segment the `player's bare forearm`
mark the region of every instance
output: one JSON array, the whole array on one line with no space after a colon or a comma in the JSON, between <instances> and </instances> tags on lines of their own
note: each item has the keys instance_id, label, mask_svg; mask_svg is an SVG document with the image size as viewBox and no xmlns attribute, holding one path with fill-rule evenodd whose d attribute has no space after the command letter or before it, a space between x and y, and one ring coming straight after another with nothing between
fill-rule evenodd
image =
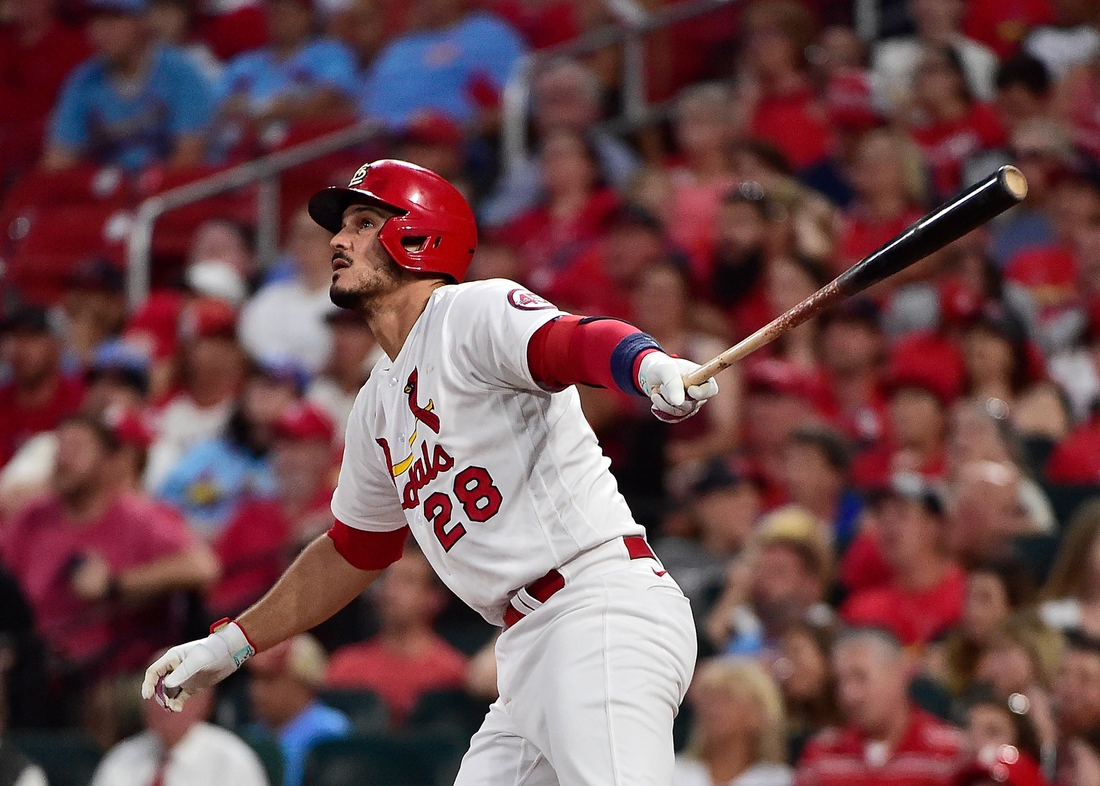
<instances>
[{"instance_id":1,"label":"player's bare forearm","mask_svg":"<svg viewBox=\"0 0 1100 786\"><path fill-rule=\"evenodd\" d=\"M370 585L383 571L363 571L351 565L337 551L328 535L321 535L308 545L274 586L255 604L236 619L258 651L262 651L292 636L305 631L326 620L349 603Z\"/></svg>"}]
</instances>

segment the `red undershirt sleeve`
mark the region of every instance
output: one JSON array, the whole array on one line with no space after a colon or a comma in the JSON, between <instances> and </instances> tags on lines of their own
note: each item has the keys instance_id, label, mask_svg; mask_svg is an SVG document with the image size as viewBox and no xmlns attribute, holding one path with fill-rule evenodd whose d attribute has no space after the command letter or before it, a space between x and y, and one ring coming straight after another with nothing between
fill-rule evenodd
<instances>
[{"instance_id":1,"label":"red undershirt sleeve","mask_svg":"<svg viewBox=\"0 0 1100 786\"><path fill-rule=\"evenodd\" d=\"M618 389L633 395L643 394L636 385L638 365L643 357L651 352L661 350L660 346L652 337L623 321L602 317L582 317L567 315L550 321L537 330L530 339L527 350L528 365L535 382L550 390L559 390L574 384Z\"/></svg>"},{"instance_id":2,"label":"red undershirt sleeve","mask_svg":"<svg viewBox=\"0 0 1100 786\"><path fill-rule=\"evenodd\" d=\"M334 523L326 533L333 542L337 552L351 565L361 570L382 570L400 558L409 533L408 525L392 531L377 532L360 530L349 526L336 519Z\"/></svg>"}]
</instances>

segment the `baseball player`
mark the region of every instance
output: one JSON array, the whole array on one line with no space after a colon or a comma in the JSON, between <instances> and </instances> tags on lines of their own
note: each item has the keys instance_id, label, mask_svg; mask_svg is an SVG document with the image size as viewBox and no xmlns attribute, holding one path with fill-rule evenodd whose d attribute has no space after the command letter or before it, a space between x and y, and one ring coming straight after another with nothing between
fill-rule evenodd
<instances>
[{"instance_id":1,"label":"baseball player","mask_svg":"<svg viewBox=\"0 0 1100 786\"><path fill-rule=\"evenodd\" d=\"M719 389L713 380L685 390L681 377L698 366L663 353L653 338L616 319L571 316L510 280L462 283L476 246L475 217L462 195L439 175L404 162L383 159L360 167L347 188L322 189L308 203L311 217L334 234L331 297L336 305L362 312L385 353L356 399L347 429L345 454L332 504L335 524L306 548L267 595L233 621L221 620L204 639L176 646L148 668L141 693L178 712L187 697L223 679L254 654L320 623L356 597L399 557L410 531L448 588L503 631L496 646L499 692L462 763L456 783L462 786L670 784L673 762L672 723L694 669L696 637L688 602L652 552L620 493L580 406L576 383L616 388L651 398L654 415L669 422L689 417Z\"/></svg>"}]
</instances>

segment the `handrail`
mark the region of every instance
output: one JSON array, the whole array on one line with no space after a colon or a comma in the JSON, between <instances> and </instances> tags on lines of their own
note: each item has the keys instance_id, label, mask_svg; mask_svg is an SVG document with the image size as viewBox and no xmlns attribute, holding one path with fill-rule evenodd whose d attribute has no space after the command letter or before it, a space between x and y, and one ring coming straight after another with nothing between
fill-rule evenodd
<instances>
[{"instance_id":1,"label":"handrail","mask_svg":"<svg viewBox=\"0 0 1100 786\"><path fill-rule=\"evenodd\" d=\"M625 68L623 77L624 115L627 123L638 123L649 111L645 89L644 36L674 24L715 11L739 0L689 0L674 6L634 17L628 25L621 14L619 22L603 25L566 42L525 55L502 92L502 146L505 170L512 171L526 158L527 124L532 80L539 65L553 59L577 56L622 43L627 47Z\"/></svg>"},{"instance_id":2,"label":"handrail","mask_svg":"<svg viewBox=\"0 0 1100 786\"><path fill-rule=\"evenodd\" d=\"M137 208L127 245L127 297L129 306L132 310L142 303L149 294L152 240L154 224L161 215L177 208L260 181L261 197L258 201L257 246L261 258L272 253L278 245L278 182L276 176L287 170L323 156L366 142L378 135L383 128L377 123L362 122L355 125L233 167L194 182L185 184L145 199Z\"/></svg>"}]
</instances>

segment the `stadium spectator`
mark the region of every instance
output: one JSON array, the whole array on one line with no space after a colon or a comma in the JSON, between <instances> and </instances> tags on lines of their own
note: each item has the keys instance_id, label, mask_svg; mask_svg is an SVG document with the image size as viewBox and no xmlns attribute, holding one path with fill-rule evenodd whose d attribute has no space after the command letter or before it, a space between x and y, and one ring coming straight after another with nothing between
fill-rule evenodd
<instances>
[{"instance_id":1,"label":"stadium spectator","mask_svg":"<svg viewBox=\"0 0 1100 786\"><path fill-rule=\"evenodd\" d=\"M1029 704L1023 694L1017 694L1006 700L997 696L986 686L979 686L966 697L965 720L964 729L968 738L967 745L969 752L976 757L985 758L1004 745L1011 746L1035 761L1042 760L1043 751L1036 731L1028 716Z\"/></svg>"},{"instance_id":2,"label":"stadium spectator","mask_svg":"<svg viewBox=\"0 0 1100 786\"><path fill-rule=\"evenodd\" d=\"M742 109L747 115L745 130L751 136L767 140L776 146L793 169L801 171L828 156L832 131L824 111L809 85L805 53L814 36L814 18L803 5L793 0L759 0L747 8L742 19L745 47L740 99L745 103Z\"/></svg>"},{"instance_id":3,"label":"stadium spectator","mask_svg":"<svg viewBox=\"0 0 1100 786\"><path fill-rule=\"evenodd\" d=\"M1037 349L1028 343L1024 326L1008 310L989 304L979 313L965 330L961 338L968 396L980 402L987 403L993 400L1002 402L1005 414L1022 438L1043 439L1053 445L1065 437L1070 427L1070 414L1063 405L1063 396L1056 386L1046 380L1042 361Z\"/></svg>"},{"instance_id":4,"label":"stadium spectator","mask_svg":"<svg viewBox=\"0 0 1100 786\"><path fill-rule=\"evenodd\" d=\"M1030 121L1050 119L1053 84L1049 73L1041 61L1022 53L1003 61L997 71L995 103L1001 120L1009 134L1014 134L1020 126ZM1029 196L1031 183L1029 178Z\"/></svg>"},{"instance_id":5,"label":"stadium spectator","mask_svg":"<svg viewBox=\"0 0 1100 786\"><path fill-rule=\"evenodd\" d=\"M1062 740L1067 740L1075 736L1093 732L1100 727L1100 642L1083 634L1072 632L1066 639L1066 648L1062 654L1054 685L1054 703L1057 708L1056 715Z\"/></svg>"},{"instance_id":6,"label":"stadium spectator","mask_svg":"<svg viewBox=\"0 0 1100 786\"><path fill-rule=\"evenodd\" d=\"M505 21L486 11L475 10L464 0L417 0L410 9L410 29L391 39L377 55L362 85L359 113L366 118L380 121L392 128L400 128L408 124L418 112L436 109L465 127L487 122L495 113L500 93L526 47L517 32Z\"/></svg>"},{"instance_id":7,"label":"stadium spectator","mask_svg":"<svg viewBox=\"0 0 1100 786\"><path fill-rule=\"evenodd\" d=\"M235 338L236 312L224 301L212 299L197 299L185 307L179 321L179 338L181 346L180 389L160 408L156 418L157 439L151 449L146 477L146 488L156 489L176 465L182 455L195 444L214 439L222 433L230 418L243 381L246 368L246 359Z\"/></svg>"},{"instance_id":8,"label":"stadium spectator","mask_svg":"<svg viewBox=\"0 0 1100 786\"><path fill-rule=\"evenodd\" d=\"M835 262L835 270L838 274L878 248L920 217L922 204L925 200L925 177L919 152L908 138L891 129L873 129L864 134L857 142L849 178L855 196L844 214Z\"/></svg>"},{"instance_id":9,"label":"stadium spectator","mask_svg":"<svg viewBox=\"0 0 1100 786\"><path fill-rule=\"evenodd\" d=\"M283 410L270 426L273 439L270 461L274 479L274 494L264 497L261 489L249 489L212 544L223 567L222 579L207 597L208 607L219 615L232 616L240 612L270 588L303 545L331 525L329 504L335 485L332 450L334 431L332 422L323 411L310 403L297 403Z\"/></svg>"},{"instance_id":10,"label":"stadium spectator","mask_svg":"<svg viewBox=\"0 0 1100 786\"><path fill-rule=\"evenodd\" d=\"M381 350L362 317L353 311L341 309L327 314L325 319L331 331L333 348L328 363L312 381L307 389L306 397L324 410L334 423L337 443L342 441L354 400L360 389L364 385L381 354Z\"/></svg>"},{"instance_id":11,"label":"stadium spectator","mask_svg":"<svg viewBox=\"0 0 1100 786\"><path fill-rule=\"evenodd\" d=\"M538 152L544 195L538 204L499 229L495 238L518 249L521 260L521 280L538 292L553 291L557 276L567 269L577 256L604 234L608 223L617 206L617 196L600 181L595 151L581 134L564 130L555 130L541 137Z\"/></svg>"},{"instance_id":12,"label":"stadium spectator","mask_svg":"<svg viewBox=\"0 0 1100 786\"><path fill-rule=\"evenodd\" d=\"M190 57L209 82L216 83L222 71L222 64L204 41L193 36L197 22L198 10L189 0L149 0L149 25L154 38L163 45L176 47Z\"/></svg>"},{"instance_id":13,"label":"stadium spectator","mask_svg":"<svg viewBox=\"0 0 1100 786\"><path fill-rule=\"evenodd\" d=\"M5 529L0 549L4 562L20 582L35 612L37 629L50 649L55 678L65 679L73 690L64 700L78 699L80 689L96 679L141 666L155 650L180 634L167 602L176 590L202 590L217 578L217 564L210 552L190 534L179 515L124 487L117 432L99 419L74 415L57 426L57 461L49 495L25 508Z\"/></svg>"},{"instance_id":14,"label":"stadium spectator","mask_svg":"<svg viewBox=\"0 0 1100 786\"><path fill-rule=\"evenodd\" d=\"M1050 5L1053 12L1053 18L1050 23L1030 29L1023 42L1023 49L1038 60L1042 61L1055 80L1061 80L1074 66L1088 61L1100 53L1100 30L1096 27L1100 21L1095 3L1085 0L1053 0Z\"/></svg>"},{"instance_id":15,"label":"stadium spectator","mask_svg":"<svg viewBox=\"0 0 1100 786\"><path fill-rule=\"evenodd\" d=\"M331 234L316 224L303 208L296 212L291 220L287 242L287 257L294 270L294 277L265 284L241 309L238 334L242 345L251 357L268 357L289 356L312 374L323 366L331 355L331 336L324 321L325 315L335 310L328 294L332 276L332 251L329 245Z\"/></svg>"},{"instance_id":16,"label":"stadium spectator","mask_svg":"<svg viewBox=\"0 0 1100 786\"><path fill-rule=\"evenodd\" d=\"M205 153L206 136L214 108L213 88L190 59L177 49L156 44L149 34L146 0L91 0L87 4L93 12L87 31L97 54L71 73L55 106L42 163L47 169L64 169L86 162L138 170L155 163L187 167L201 163Z\"/></svg>"},{"instance_id":17,"label":"stadium spectator","mask_svg":"<svg viewBox=\"0 0 1100 786\"><path fill-rule=\"evenodd\" d=\"M962 185L962 165L978 152L1003 147L1006 141L1006 132L998 116L991 106L975 98L966 84L964 66L956 50L948 47L930 47L922 51L913 76L913 101L915 118L911 122L911 133L924 155L931 173L933 189L940 201L955 193Z\"/></svg>"},{"instance_id":18,"label":"stadium spectator","mask_svg":"<svg viewBox=\"0 0 1100 786\"><path fill-rule=\"evenodd\" d=\"M325 29L331 36L344 44L351 52L355 59L357 74L365 74L384 45L388 36L393 32L386 27L386 13L379 13L380 3L376 0L348 0L340 4L329 19Z\"/></svg>"},{"instance_id":19,"label":"stadium spectator","mask_svg":"<svg viewBox=\"0 0 1100 786\"><path fill-rule=\"evenodd\" d=\"M79 409L84 392L83 381L63 375L60 365L62 347L60 327L46 310L36 306L26 306L9 315L0 325L3 356L10 370L10 380L0 385L0 410L5 414L0 420L0 466L7 463L23 443L38 433L51 430L64 418Z\"/></svg>"},{"instance_id":20,"label":"stadium spectator","mask_svg":"<svg viewBox=\"0 0 1100 786\"><path fill-rule=\"evenodd\" d=\"M834 682L830 664L830 656L834 635L833 626L803 623L790 627L782 637L778 658L771 663L771 670L781 689L787 716L787 745L789 761L797 761L806 742L816 733L838 721Z\"/></svg>"},{"instance_id":21,"label":"stadium spectator","mask_svg":"<svg viewBox=\"0 0 1100 786\"><path fill-rule=\"evenodd\" d=\"M952 786L989 786L989 784L1004 784L1004 786L1047 786L1048 781L1038 762L1030 755L1020 751L1013 745L999 745L986 752L960 770L951 781Z\"/></svg>"},{"instance_id":22,"label":"stadium spectator","mask_svg":"<svg viewBox=\"0 0 1100 786\"><path fill-rule=\"evenodd\" d=\"M759 522L756 533L743 558L731 564L723 592L706 622L706 632L711 642L729 654L773 654L787 629L805 622L821 625L831 623L835 614L823 601L832 576L834 558L824 525L808 512L795 506L789 506L770 513Z\"/></svg>"},{"instance_id":23,"label":"stadium spectator","mask_svg":"<svg viewBox=\"0 0 1100 786\"><path fill-rule=\"evenodd\" d=\"M91 358L92 351L103 342L121 332L126 316L125 284L123 273L116 264L104 259L91 259L80 263L68 273L62 305L66 326L66 340L68 347L77 357L82 365L86 365Z\"/></svg>"},{"instance_id":24,"label":"stadium spectator","mask_svg":"<svg viewBox=\"0 0 1100 786\"><path fill-rule=\"evenodd\" d=\"M201 5L196 33L199 38L207 43L219 61L224 62L243 52L261 47L267 43L266 18L262 0L205 0Z\"/></svg>"},{"instance_id":25,"label":"stadium spectator","mask_svg":"<svg viewBox=\"0 0 1100 786\"><path fill-rule=\"evenodd\" d=\"M912 90L913 80L925 50L929 48L950 47L956 52L963 65L964 79L970 93L983 101L991 101L994 96L994 81L998 64L997 55L985 45L965 36L960 28L966 5L962 0L909 0L907 4L915 28L914 35L889 38L875 45L872 54L872 69L879 81L880 100L883 104L895 109L906 107L913 97Z\"/></svg>"},{"instance_id":26,"label":"stadium spectator","mask_svg":"<svg viewBox=\"0 0 1100 786\"><path fill-rule=\"evenodd\" d=\"M790 435L784 450L784 484L789 501L806 509L828 524L836 550L841 554L856 534L863 505L859 495L851 489L848 477L851 459L849 447L839 433L827 427L813 426L796 429Z\"/></svg>"},{"instance_id":27,"label":"stadium spectator","mask_svg":"<svg viewBox=\"0 0 1100 786\"><path fill-rule=\"evenodd\" d=\"M695 716L692 741L688 752L677 757L672 779L673 786L790 786L793 780L793 772L785 762L784 710L781 694L770 676L756 663L748 659L718 658L700 664L687 697Z\"/></svg>"},{"instance_id":28,"label":"stadium spectator","mask_svg":"<svg viewBox=\"0 0 1100 786\"><path fill-rule=\"evenodd\" d=\"M39 160L48 116L64 81L73 68L90 55L90 47L82 31L63 24L57 17L57 0L23 0L5 5L5 26L0 31L0 105L5 109L0 123L0 190L7 186L13 177Z\"/></svg>"},{"instance_id":29,"label":"stadium spectator","mask_svg":"<svg viewBox=\"0 0 1100 786\"><path fill-rule=\"evenodd\" d=\"M669 172L672 192L667 227L670 239L688 254L694 268L705 270L714 250L718 213L724 197L736 184L729 153L734 132L730 93L724 84L706 83L686 88L676 97L673 120L677 157Z\"/></svg>"},{"instance_id":30,"label":"stadium spectator","mask_svg":"<svg viewBox=\"0 0 1100 786\"><path fill-rule=\"evenodd\" d=\"M410 544L401 559L387 570L372 597L380 626L378 634L365 642L345 645L333 654L324 680L329 687L367 689L379 695L389 709L391 724L396 727L401 725L421 695L429 691L463 687L467 672L467 658L433 631L432 624L447 603L447 593L418 549Z\"/></svg>"},{"instance_id":31,"label":"stadium spectator","mask_svg":"<svg viewBox=\"0 0 1100 786\"><path fill-rule=\"evenodd\" d=\"M882 586L866 588L851 594L840 609L840 616L848 625L886 629L906 647L922 647L956 624L962 615L965 583L965 574L946 554L943 529L943 504L937 491L912 472L895 475L883 498L877 502L880 509L875 517L878 542L884 558L890 569L890 576Z\"/></svg>"},{"instance_id":32,"label":"stadium spectator","mask_svg":"<svg viewBox=\"0 0 1100 786\"><path fill-rule=\"evenodd\" d=\"M703 620L718 591L722 588L730 560L738 555L751 539L754 525L762 510L760 491L755 481L746 475L737 473L721 458L709 462L686 496L689 501L683 516L682 534L665 536L655 541L654 548L665 567L675 579L691 602L697 619Z\"/></svg>"},{"instance_id":33,"label":"stadium spectator","mask_svg":"<svg viewBox=\"0 0 1100 786\"><path fill-rule=\"evenodd\" d=\"M98 415L111 411L144 411L147 406L150 363L148 355L139 347L122 339L111 339L102 343L95 348L87 372L87 388L81 407L83 411Z\"/></svg>"},{"instance_id":34,"label":"stadium spectator","mask_svg":"<svg viewBox=\"0 0 1100 786\"><path fill-rule=\"evenodd\" d=\"M414 117L393 139L394 157L421 166L439 174L458 188L468 200L475 200L475 188L466 168L466 143L462 130L452 119L438 112L425 112Z\"/></svg>"},{"instance_id":35,"label":"stadium spectator","mask_svg":"<svg viewBox=\"0 0 1100 786\"><path fill-rule=\"evenodd\" d=\"M194 532L208 542L216 540L245 497L271 497L276 486L267 455L274 438L273 425L283 412L299 400L308 377L291 362L270 359L255 362L244 382L239 401L230 417L223 434L212 440L197 443L183 454L156 491L156 495L182 512Z\"/></svg>"},{"instance_id":36,"label":"stadium spectator","mask_svg":"<svg viewBox=\"0 0 1100 786\"><path fill-rule=\"evenodd\" d=\"M956 697L965 695L974 683L978 660L998 631L1015 615L1026 615L1033 612L1032 607L1035 597L1034 579L1021 561L1012 556L1004 556L979 563L969 570L966 576L966 589L960 622L943 639L932 644L925 653L924 671Z\"/></svg>"},{"instance_id":37,"label":"stadium spectator","mask_svg":"<svg viewBox=\"0 0 1100 786\"><path fill-rule=\"evenodd\" d=\"M264 47L241 53L228 62L220 78L218 89L219 112L222 118L250 123L261 132L272 123L305 119L323 118L352 112L357 89L355 57L343 44L332 39L315 37L316 21L313 0L265 0L265 5L269 43Z\"/></svg>"},{"instance_id":38,"label":"stadium spectator","mask_svg":"<svg viewBox=\"0 0 1100 786\"><path fill-rule=\"evenodd\" d=\"M767 300L766 275L769 261L775 254L773 239L775 231L773 220L776 210L759 183L745 183L725 195L717 213L714 251L702 279L696 270L695 287L699 294L724 311L730 324L730 331L736 339L748 335L768 322L771 316L770 305Z\"/></svg>"},{"instance_id":39,"label":"stadium spectator","mask_svg":"<svg viewBox=\"0 0 1100 786\"><path fill-rule=\"evenodd\" d=\"M962 467L952 489L952 500L948 510L949 547L954 557L967 567L988 558L1000 556L1010 549L1013 537L1042 532L1041 523L1034 520L1029 511L1021 502L1022 473L1013 464L988 461L975 461Z\"/></svg>"},{"instance_id":40,"label":"stadium spectator","mask_svg":"<svg viewBox=\"0 0 1100 786\"><path fill-rule=\"evenodd\" d=\"M1053 192L1054 182L1071 163L1072 149L1069 139L1062 128L1046 118L1036 117L1021 122L1011 130L1010 151L1011 160L1027 178L1028 192L1023 204L994 225L988 253L1000 268L1004 268L1012 258L1024 251L1055 245L1058 241L1056 229L1056 205Z\"/></svg>"},{"instance_id":41,"label":"stadium spectator","mask_svg":"<svg viewBox=\"0 0 1100 786\"><path fill-rule=\"evenodd\" d=\"M187 253L187 266L185 275L188 285L192 290L211 297L221 297L239 308L247 294L247 287L256 274L256 270L251 233L248 229L237 222L221 218L209 218L197 226L192 234ZM232 271L236 278L231 278L214 265L223 266ZM222 277L214 280L212 275Z\"/></svg>"},{"instance_id":42,"label":"stadium spectator","mask_svg":"<svg viewBox=\"0 0 1100 786\"><path fill-rule=\"evenodd\" d=\"M300 634L250 658L247 667L250 679L249 694L254 715L260 727L278 738L283 757L283 783L287 786L301 786L307 752L316 742L347 736L351 730L351 723L345 715L321 702L316 696L323 683L327 657L321 645L310 634Z\"/></svg>"},{"instance_id":43,"label":"stadium spectator","mask_svg":"<svg viewBox=\"0 0 1100 786\"><path fill-rule=\"evenodd\" d=\"M243 786L268 786L268 780L260 761L249 745L232 733L209 722L216 696L210 691L197 696L180 713L167 713L150 701L142 707L145 730L118 743L108 751L100 762L91 781L91 786L146 786L150 784L187 784L191 786L210 786L227 783Z\"/></svg>"},{"instance_id":44,"label":"stadium spectator","mask_svg":"<svg viewBox=\"0 0 1100 786\"><path fill-rule=\"evenodd\" d=\"M883 366L886 354L884 338L877 322L877 311L870 301L860 300L827 312L818 322L819 359L825 387L822 408L829 421L841 430L855 450L862 450L875 444L884 436L886 425L886 401L881 388Z\"/></svg>"},{"instance_id":45,"label":"stadium spectator","mask_svg":"<svg viewBox=\"0 0 1100 786\"><path fill-rule=\"evenodd\" d=\"M1069 522L1055 562L1043 591L1043 602L1039 608L1039 613L1045 623L1058 630L1079 630L1092 637L1100 638L1100 537L1100 501L1093 499L1077 508Z\"/></svg>"},{"instance_id":46,"label":"stadium spectator","mask_svg":"<svg viewBox=\"0 0 1100 786\"><path fill-rule=\"evenodd\" d=\"M889 783L907 786L946 786L960 763L964 745L961 733L911 704L907 694L907 665L900 644L888 634L876 630L857 629L841 635L833 649L839 707L845 719L845 726L824 731L809 741L798 763L796 778L797 786L846 786Z\"/></svg>"},{"instance_id":47,"label":"stadium spectator","mask_svg":"<svg viewBox=\"0 0 1100 786\"><path fill-rule=\"evenodd\" d=\"M541 67L535 75L532 88L533 115L532 122L536 135L542 137L557 129L585 134L596 153L602 178L607 184L621 192L627 188L639 170L638 157L622 140L595 127L602 111L603 89L598 76L592 69L578 61L564 58L552 60ZM501 226L538 202L544 186L537 160L533 155L507 168L491 193L481 202L479 216L487 227Z\"/></svg>"}]
</instances>

